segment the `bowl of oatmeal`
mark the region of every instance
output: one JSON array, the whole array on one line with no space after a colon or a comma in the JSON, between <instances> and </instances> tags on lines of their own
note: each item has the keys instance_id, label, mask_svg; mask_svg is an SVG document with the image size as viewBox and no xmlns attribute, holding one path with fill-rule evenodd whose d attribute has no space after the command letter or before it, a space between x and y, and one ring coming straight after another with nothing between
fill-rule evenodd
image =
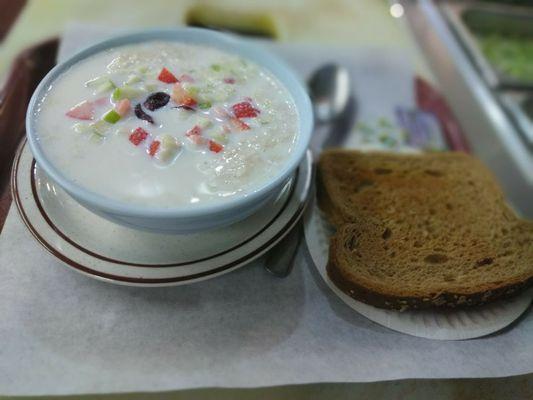
<instances>
[{"instance_id":1,"label":"bowl of oatmeal","mask_svg":"<svg viewBox=\"0 0 533 400\"><path fill-rule=\"evenodd\" d=\"M258 209L271 197L277 195L302 160L309 143L313 121L311 104L303 85L284 63L258 46L228 35L201 29L187 28L138 32L107 40L85 49L54 68L38 86L30 102L26 121L28 142L39 167L75 199L90 210L113 221L135 228L164 232L187 233L228 225L246 217Z\"/></svg>"}]
</instances>

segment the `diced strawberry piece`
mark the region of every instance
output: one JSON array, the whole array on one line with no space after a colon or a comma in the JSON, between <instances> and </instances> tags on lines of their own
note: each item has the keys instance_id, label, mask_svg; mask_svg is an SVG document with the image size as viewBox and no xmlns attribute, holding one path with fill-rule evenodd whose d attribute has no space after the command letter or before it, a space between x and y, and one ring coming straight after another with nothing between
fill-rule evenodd
<instances>
[{"instance_id":1,"label":"diced strawberry piece","mask_svg":"<svg viewBox=\"0 0 533 400\"><path fill-rule=\"evenodd\" d=\"M188 137L198 135L198 136L201 135L202 131L200 126L199 125L195 125L195 126L186 132L186 136Z\"/></svg>"},{"instance_id":2,"label":"diced strawberry piece","mask_svg":"<svg viewBox=\"0 0 533 400\"><path fill-rule=\"evenodd\" d=\"M237 118L231 118L230 121L231 125L236 129L240 131L249 130L250 128L250 126L239 119Z\"/></svg>"},{"instance_id":3,"label":"diced strawberry piece","mask_svg":"<svg viewBox=\"0 0 533 400\"><path fill-rule=\"evenodd\" d=\"M208 145L209 143L209 150L213 152L218 153L223 150L223 146L216 142L212 140L209 140Z\"/></svg>"},{"instance_id":4,"label":"diced strawberry piece","mask_svg":"<svg viewBox=\"0 0 533 400\"><path fill-rule=\"evenodd\" d=\"M185 97L181 105L188 107L194 107L197 105L197 101L194 99L190 97Z\"/></svg>"},{"instance_id":5,"label":"diced strawberry piece","mask_svg":"<svg viewBox=\"0 0 533 400\"><path fill-rule=\"evenodd\" d=\"M233 112L236 118L250 118L257 117L260 111L253 107L251 103L249 102L243 102L235 104L232 107Z\"/></svg>"},{"instance_id":6,"label":"diced strawberry piece","mask_svg":"<svg viewBox=\"0 0 533 400\"><path fill-rule=\"evenodd\" d=\"M235 83L235 79L231 77L227 77L226 79L225 77L223 81L228 84L233 84Z\"/></svg>"},{"instance_id":7,"label":"diced strawberry piece","mask_svg":"<svg viewBox=\"0 0 533 400\"><path fill-rule=\"evenodd\" d=\"M130 142L137 146L147 138L149 134L145 130L140 127L138 127L130 134L129 138Z\"/></svg>"},{"instance_id":8,"label":"diced strawberry piece","mask_svg":"<svg viewBox=\"0 0 533 400\"><path fill-rule=\"evenodd\" d=\"M115 107L115 111L122 117L123 117L130 111L131 107L131 103L129 99L124 99L119 101Z\"/></svg>"},{"instance_id":9,"label":"diced strawberry piece","mask_svg":"<svg viewBox=\"0 0 533 400\"><path fill-rule=\"evenodd\" d=\"M149 151L149 155L152 157L156 154L159 149L161 142L157 140L155 140L150 144Z\"/></svg>"},{"instance_id":10,"label":"diced strawberry piece","mask_svg":"<svg viewBox=\"0 0 533 400\"><path fill-rule=\"evenodd\" d=\"M179 83L176 83L173 88L173 90L171 96L172 100L177 104L181 106L193 107L196 106L197 102L193 97L191 97Z\"/></svg>"},{"instance_id":11,"label":"diced strawberry piece","mask_svg":"<svg viewBox=\"0 0 533 400\"><path fill-rule=\"evenodd\" d=\"M183 74L179 76L179 82L194 82L194 78L191 75L187 74Z\"/></svg>"},{"instance_id":12,"label":"diced strawberry piece","mask_svg":"<svg viewBox=\"0 0 533 400\"><path fill-rule=\"evenodd\" d=\"M94 106L91 102L87 101L83 101L72 108L65 114L70 117L81 120L92 120L94 116Z\"/></svg>"},{"instance_id":13,"label":"diced strawberry piece","mask_svg":"<svg viewBox=\"0 0 533 400\"><path fill-rule=\"evenodd\" d=\"M159 80L165 83L174 83L178 82L178 80L168 69L164 67L158 76L158 80Z\"/></svg>"},{"instance_id":14,"label":"diced strawberry piece","mask_svg":"<svg viewBox=\"0 0 533 400\"><path fill-rule=\"evenodd\" d=\"M205 144L207 139L201 136L202 132L201 127L197 125L196 125L188 131L186 132L186 136L194 143L198 145L202 145Z\"/></svg>"}]
</instances>

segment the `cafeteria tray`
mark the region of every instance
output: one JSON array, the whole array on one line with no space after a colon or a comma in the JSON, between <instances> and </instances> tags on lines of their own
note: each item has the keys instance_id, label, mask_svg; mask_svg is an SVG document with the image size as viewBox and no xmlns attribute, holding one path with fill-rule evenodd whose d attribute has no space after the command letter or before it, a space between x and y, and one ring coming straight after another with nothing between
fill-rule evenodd
<instances>
[{"instance_id":1,"label":"cafeteria tray","mask_svg":"<svg viewBox=\"0 0 533 400\"><path fill-rule=\"evenodd\" d=\"M533 11L527 7L496 4L488 4L477 2L441 2L441 8L462 46L466 49L474 63L489 86L493 88L533 89L533 80L522 80L511 76L501 71L487 59L482 50L479 41L476 37L475 32L489 32L507 35L533 37Z\"/></svg>"}]
</instances>

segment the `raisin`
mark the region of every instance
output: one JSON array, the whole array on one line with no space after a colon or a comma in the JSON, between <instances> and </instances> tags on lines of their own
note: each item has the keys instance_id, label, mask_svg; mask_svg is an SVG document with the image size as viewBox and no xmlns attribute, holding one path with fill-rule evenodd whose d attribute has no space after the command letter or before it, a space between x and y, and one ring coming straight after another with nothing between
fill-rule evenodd
<instances>
[{"instance_id":1,"label":"raisin","mask_svg":"<svg viewBox=\"0 0 533 400\"><path fill-rule=\"evenodd\" d=\"M145 108L151 111L153 111L160 108L164 106L168 103L170 99L169 95L163 92L156 92L147 97L147 98L143 104Z\"/></svg>"},{"instance_id":2,"label":"raisin","mask_svg":"<svg viewBox=\"0 0 533 400\"><path fill-rule=\"evenodd\" d=\"M142 120L144 120L152 124L154 124L154 121L152 117L143 110L140 103L136 105L134 110L135 112L136 117Z\"/></svg>"},{"instance_id":3,"label":"raisin","mask_svg":"<svg viewBox=\"0 0 533 400\"><path fill-rule=\"evenodd\" d=\"M184 109L188 111L195 111L195 109L194 108L187 105L178 105L180 106L173 107L171 108L180 109Z\"/></svg>"}]
</instances>

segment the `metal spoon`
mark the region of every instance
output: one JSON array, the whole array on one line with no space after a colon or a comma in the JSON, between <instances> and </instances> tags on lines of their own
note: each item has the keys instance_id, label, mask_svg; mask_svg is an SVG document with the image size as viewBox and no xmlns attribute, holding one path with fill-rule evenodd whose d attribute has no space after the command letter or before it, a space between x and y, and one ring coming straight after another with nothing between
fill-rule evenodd
<instances>
[{"instance_id":1,"label":"metal spoon","mask_svg":"<svg viewBox=\"0 0 533 400\"><path fill-rule=\"evenodd\" d=\"M308 82L309 90L313 106L315 117L315 122L318 124L330 122L335 119L345 110L350 94L350 84L349 73L345 68L335 64L327 64L316 70L310 78Z\"/></svg>"},{"instance_id":2,"label":"metal spoon","mask_svg":"<svg viewBox=\"0 0 533 400\"><path fill-rule=\"evenodd\" d=\"M309 91L313 106L315 117L315 129L311 140L310 147L317 160L319 154L324 148L340 146L353 126L356 113L356 103L352 92L349 73L346 68L335 64L327 64L315 71L308 82Z\"/></svg>"},{"instance_id":3,"label":"metal spoon","mask_svg":"<svg viewBox=\"0 0 533 400\"><path fill-rule=\"evenodd\" d=\"M312 137L310 147L316 160L321 150L325 147L337 146L341 144L344 138L353 125L355 114L355 101L351 93L349 74L345 68L335 64L327 64L316 70L308 81L308 85L313 106L315 119L315 130ZM281 278L288 276L291 272L295 256L303 235L303 227L300 220L295 226L267 255L265 261L265 269L272 274Z\"/></svg>"}]
</instances>

